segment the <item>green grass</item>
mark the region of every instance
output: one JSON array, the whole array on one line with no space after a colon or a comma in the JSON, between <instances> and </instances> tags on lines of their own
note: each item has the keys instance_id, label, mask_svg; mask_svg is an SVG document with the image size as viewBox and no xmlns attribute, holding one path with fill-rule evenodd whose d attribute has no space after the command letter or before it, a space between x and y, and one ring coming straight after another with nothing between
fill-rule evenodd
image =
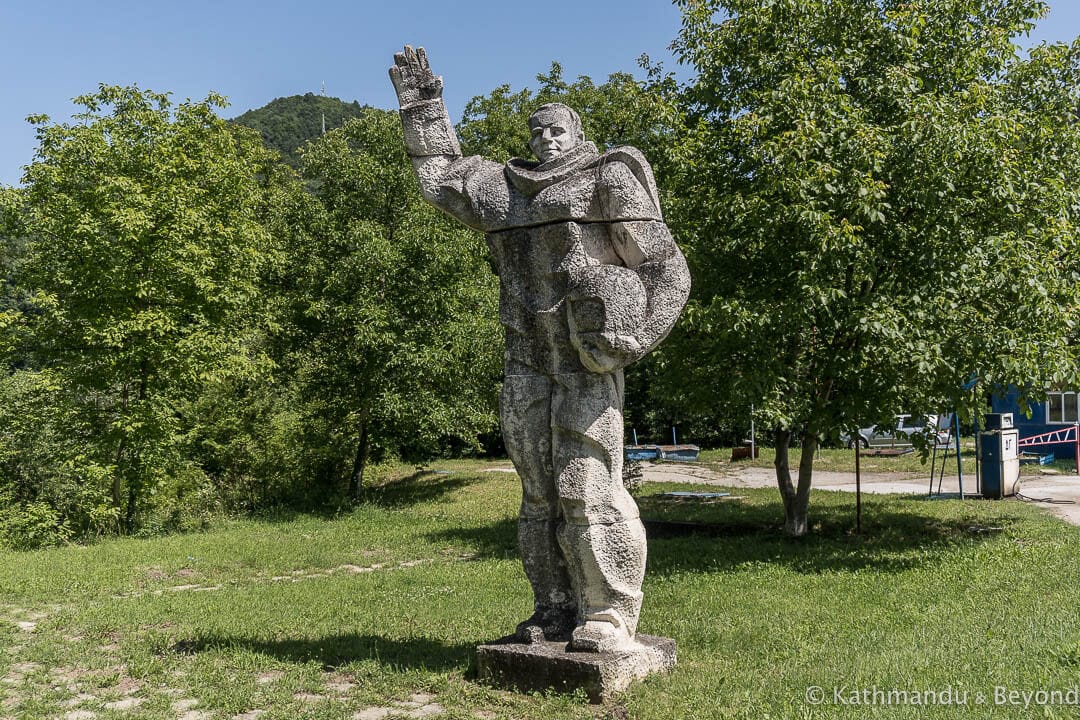
<instances>
[{"instance_id":1,"label":"green grass","mask_svg":"<svg viewBox=\"0 0 1080 720\"><path fill-rule=\"evenodd\" d=\"M519 493L514 475L484 472L480 462L437 466L451 474L415 474L392 478L356 509L333 517L285 516L224 524L205 533L152 539L128 539L28 553L0 552L0 718L59 718L81 709L100 718L252 718L346 718L373 706L394 707L420 692L445 709L445 718L696 718L1033 717L1044 709L975 704L977 691L992 698L995 684L1018 690L1067 689L1080 683L1079 530L1018 502L941 501L885 496L864 498L864 531L855 535L853 498L837 492L812 495L813 536L796 542L780 535L781 508L774 490L737 490L738 498L705 504L671 503L649 496L690 485L646 485L642 501L644 515L711 523L710 533L652 538L640 631L676 638L680 660L674 672L636 686L607 708L590 706L580 697L514 694L490 689L469 680L474 645L506 634L529 612L529 592L515 550L515 517ZM813 706L804 699L809 686L860 688L967 689L970 705L938 708ZM1050 717L1074 717L1080 708L1048 708ZM140 704L130 711L112 704L126 699Z\"/></svg>"},{"instance_id":2,"label":"green grass","mask_svg":"<svg viewBox=\"0 0 1080 720\"><path fill-rule=\"evenodd\" d=\"M863 473L882 473L897 472L926 477L930 475L932 458L928 455L924 461L917 451L894 457L867 455L875 449L861 451L860 468ZM730 462L731 447L701 451L701 461L706 465L720 472L739 467L773 467L775 453L772 447L759 446L759 458ZM854 450L843 448L820 448L816 456L815 471L855 472ZM1056 474L1077 475L1075 460L1054 460L1049 466L1021 465L1021 474L1027 476L1042 474L1047 469ZM961 444L961 463L965 477L974 477L976 467L975 460L975 444L973 438L964 438ZM936 461L938 473L943 459L946 464L946 476L955 477L957 464L954 451L950 450L948 457L939 449ZM801 449L791 448L789 459L793 471L797 469Z\"/></svg>"}]
</instances>

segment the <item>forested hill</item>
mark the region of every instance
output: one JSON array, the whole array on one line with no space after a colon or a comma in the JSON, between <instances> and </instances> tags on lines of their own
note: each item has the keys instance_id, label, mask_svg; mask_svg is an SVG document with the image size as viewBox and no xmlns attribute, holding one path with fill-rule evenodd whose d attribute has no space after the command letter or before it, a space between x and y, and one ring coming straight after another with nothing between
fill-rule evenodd
<instances>
[{"instance_id":1,"label":"forested hill","mask_svg":"<svg viewBox=\"0 0 1080 720\"><path fill-rule=\"evenodd\" d=\"M234 122L260 131L267 146L279 152L284 160L294 167L298 167L299 160L298 148L322 135L324 115L327 130L339 127L348 119L360 116L367 106L355 101L349 103L339 99L308 93L275 99L263 107L246 112L233 119Z\"/></svg>"}]
</instances>

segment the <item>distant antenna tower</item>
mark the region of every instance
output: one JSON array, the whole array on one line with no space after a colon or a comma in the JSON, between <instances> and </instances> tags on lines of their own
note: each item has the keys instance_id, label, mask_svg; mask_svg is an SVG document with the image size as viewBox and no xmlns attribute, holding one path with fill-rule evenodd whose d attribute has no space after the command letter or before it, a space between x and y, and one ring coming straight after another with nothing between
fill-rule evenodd
<instances>
[{"instance_id":1,"label":"distant antenna tower","mask_svg":"<svg viewBox=\"0 0 1080 720\"><path fill-rule=\"evenodd\" d=\"M325 135L326 131L326 126L325 111L322 114L322 134ZM326 98L326 90L325 81L322 81L322 97Z\"/></svg>"}]
</instances>

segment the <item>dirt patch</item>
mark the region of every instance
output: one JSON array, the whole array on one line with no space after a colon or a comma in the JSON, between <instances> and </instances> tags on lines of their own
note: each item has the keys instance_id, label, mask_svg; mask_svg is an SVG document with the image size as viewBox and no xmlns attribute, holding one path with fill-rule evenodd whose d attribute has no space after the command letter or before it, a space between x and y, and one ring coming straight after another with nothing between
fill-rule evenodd
<instances>
[{"instance_id":1,"label":"dirt patch","mask_svg":"<svg viewBox=\"0 0 1080 720\"><path fill-rule=\"evenodd\" d=\"M330 673L325 676L324 680L326 689L339 695L346 694L356 687L356 683L354 682L352 677L338 673Z\"/></svg>"},{"instance_id":2,"label":"dirt patch","mask_svg":"<svg viewBox=\"0 0 1080 720\"><path fill-rule=\"evenodd\" d=\"M276 682L284 676L284 672L279 670L274 670L270 671L261 672L256 679L256 683L264 685Z\"/></svg>"},{"instance_id":3,"label":"dirt patch","mask_svg":"<svg viewBox=\"0 0 1080 720\"><path fill-rule=\"evenodd\" d=\"M64 715L65 720L93 720L97 717L97 713L87 710L73 710Z\"/></svg>"},{"instance_id":4,"label":"dirt patch","mask_svg":"<svg viewBox=\"0 0 1080 720\"><path fill-rule=\"evenodd\" d=\"M298 701L305 704L310 704L322 702L328 699L326 696L312 693L301 692L294 694L293 698Z\"/></svg>"},{"instance_id":5,"label":"dirt patch","mask_svg":"<svg viewBox=\"0 0 1080 720\"><path fill-rule=\"evenodd\" d=\"M394 708L378 706L370 706L358 712L353 715L353 720L383 720L395 712Z\"/></svg>"},{"instance_id":6,"label":"dirt patch","mask_svg":"<svg viewBox=\"0 0 1080 720\"><path fill-rule=\"evenodd\" d=\"M232 716L232 720L255 720L268 711L261 709L254 709Z\"/></svg>"},{"instance_id":7,"label":"dirt patch","mask_svg":"<svg viewBox=\"0 0 1080 720\"><path fill-rule=\"evenodd\" d=\"M146 700L143 698L133 697L129 697L123 699L106 703L102 706L106 709L120 711L126 711L134 709L140 706Z\"/></svg>"}]
</instances>

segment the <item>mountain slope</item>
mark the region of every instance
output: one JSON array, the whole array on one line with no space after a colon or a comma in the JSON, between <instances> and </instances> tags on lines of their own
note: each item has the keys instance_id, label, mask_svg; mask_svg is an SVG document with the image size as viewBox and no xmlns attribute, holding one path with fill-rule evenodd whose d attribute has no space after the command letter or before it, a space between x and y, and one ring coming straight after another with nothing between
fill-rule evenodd
<instances>
[{"instance_id":1,"label":"mountain slope","mask_svg":"<svg viewBox=\"0 0 1080 720\"><path fill-rule=\"evenodd\" d=\"M349 103L339 99L307 93L308 94L278 98L259 108L247 111L231 121L260 131L267 146L279 152L285 162L296 168L300 164L298 148L322 135L324 117L326 131L342 126L348 119L360 116L369 107L356 101Z\"/></svg>"}]
</instances>

